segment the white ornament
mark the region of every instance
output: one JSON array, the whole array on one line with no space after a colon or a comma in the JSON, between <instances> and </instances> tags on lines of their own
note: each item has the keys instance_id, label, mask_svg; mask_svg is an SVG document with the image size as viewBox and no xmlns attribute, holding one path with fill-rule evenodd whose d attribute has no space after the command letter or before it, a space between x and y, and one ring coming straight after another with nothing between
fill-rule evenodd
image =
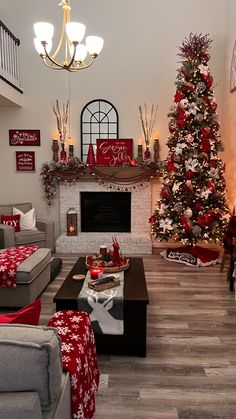
<instances>
[{"instance_id":1,"label":"white ornament","mask_svg":"<svg viewBox=\"0 0 236 419\"><path fill-rule=\"evenodd\" d=\"M201 191L200 195L202 199L203 198L208 199L209 195L213 192L211 190L207 188L208 189L206 189L202 191Z\"/></svg>"},{"instance_id":2,"label":"white ornament","mask_svg":"<svg viewBox=\"0 0 236 419\"><path fill-rule=\"evenodd\" d=\"M184 212L184 214L187 218L191 218L193 214L193 213L191 209L192 208L187 208Z\"/></svg>"},{"instance_id":3,"label":"white ornament","mask_svg":"<svg viewBox=\"0 0 236 419\"><path fill-rule=\"evenodd\" d=\"M209 72L209 70L208 66L206 66L202 64L201 63L198 67L199 70L202 75L207 76Z\"/></svg>"},{"instance_id":4,"label":"white ornament","mask_svg":"<svg viewBox=\"0 0 236 419\"><path fill-rule=\"evenodd\" d=\"M191 114L196 115L197 113L198 110L199 112L199 108L198 108L196 103L195 102L191 102L189 107L188 114Z\"/></svg>"},{"instance_id":5,"label":"white ornament","mask_svg":"<svg viewBox=\"0 0 236 419\"><path fill-rule=\"evenodd\" d=\"M175 151L177 155L182 155L183 151L183 150L186 146L186 144L182 143L178 143L176 147Z\"/></svg>"},{"instance_id":6,"label":"white ornament","mask_svg":"<svg viewBox=\"0 0 236 419\"><path fill-rule=\"evenodd\" d=\"M188 159L185 163L186 168L187 172L189 170L195 171L198 165L199 164L197 159L193 159L192 158Z\"/></svg>"},{"instance_id":7,"label":"white ornament","mask_svg":"<svg viewBox=\"0 0 236 419\"><path fill-rule=\"evenodd\" d=\"M181 99L179 103L179 107L182 109L188 109L189 105L188 99L184 98L186 99Z\"/></svg>"},{"instance_id":8,"label":"white ornament","mask_svg":"<svg viewBox=\"0 0 236 419\"><path fill-rule=\"evenodd\" d=\"M163 229L164 234L165 233L167 229L168 230L172 230L173 228L172 224L172 220L171 219L167 217L168 218L162 219L161 219L159 224L161 229Z\"/></svg>"},{"instance_id":9,"label":"white ornament","mask_svg":"<svg viewBox=\"0 0 236 419\"><path fill-rule=\"evenodd\" d=\"M159 215L163 215L167 212L168 206L169 205L161 204L159 211Z\"/></svg>"},{"instance_id":10,"label":"white ornament","mask_svg":"<svg viewBox=\"0 0 236 419\"><path fill-rule=\"evenodd\" d=\"M172 188L172 190L175 194L176 190L177 192L179 188L182 183L183 182L175 182Z\"/></svg>"}]
</instances>

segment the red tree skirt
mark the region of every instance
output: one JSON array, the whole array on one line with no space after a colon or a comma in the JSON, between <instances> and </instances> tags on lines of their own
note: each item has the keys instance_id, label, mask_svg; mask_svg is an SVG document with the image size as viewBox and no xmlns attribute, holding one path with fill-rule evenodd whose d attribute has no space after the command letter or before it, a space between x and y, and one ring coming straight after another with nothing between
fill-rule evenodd
<instances>
[{"instance_id":1,"label":"red tree skirt","mask_svg":"<svg viewBox=\"0 0 236 419\"><path fill-rule=\"evenodd\" d=\"M193 246L187 245L189 246L185 246L178 248L169 248L161 252L161 256L170 261L181 263L183 263L189 266L199 267L200 266L207 266L215 264L219 261L219 251L212 250L198 246Z\"/></svg>"}]
</instances>

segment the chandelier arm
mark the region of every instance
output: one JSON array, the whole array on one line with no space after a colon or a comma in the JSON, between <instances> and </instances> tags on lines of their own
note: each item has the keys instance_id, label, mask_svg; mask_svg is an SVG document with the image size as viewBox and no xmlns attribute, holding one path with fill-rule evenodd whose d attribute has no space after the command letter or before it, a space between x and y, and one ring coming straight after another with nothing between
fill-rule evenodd
<instances>
[{"instance_id":1,"label":"chandelier arm","mask_svg":"<svg viewBox=\"0 0 236 419\"><path fill-rule=\"evenodd\" d=\"M58 69L56 67L58 67L61 69L65 68L65 67L58 63L50 57L50 56L47 52L45 47L45 54L42 54L40 55L44 62L44 63L48 65L48 67L56 69ZM51 66L46 63L46 58L53 64L55 65L53 66L57 66L55 67L54 67Z\"/></svg>"},{"instance_id":2,"label":"chandelier arm","mask_svg":"<svg viewBox=\"0 0 236 419\"><path fill-rule=\"evenodd\" d=\"M78 66L67 68L66 69L71 72L77 72L75 71L86 69L90 67L93 63L96 57L92 57L91 61L87 64L80 62L79 61L79 66Z\"/></svg>"},{"instance_id":3,"label":"chandelier arm","mask_svg":"<svg viewBox=\"0 0 236 419\"><path fill-rule=\"evenodd\" d=\"M63 12L63 21L62 26L60 39L56 50L52 55L52 60L55 60L59 52L62 45L63 41L65 37L65 26L70 20L70 12L71 8L68 1L64 4L62 4ZM67 55L67 50L66 53Z\"/></svg>"},{"instance_id":4,"label":"chandelier arm","mask_svg":"<svg viewBox=\"0 0 236 419\"><path fill-rule=\"evenodd\" d=\"M41 57L45 65L49 68L55 70L62 70L65 68L63 67L56 67L47 63L46 58L46 57L41 55Z\"/></svg>"}]
</instances>

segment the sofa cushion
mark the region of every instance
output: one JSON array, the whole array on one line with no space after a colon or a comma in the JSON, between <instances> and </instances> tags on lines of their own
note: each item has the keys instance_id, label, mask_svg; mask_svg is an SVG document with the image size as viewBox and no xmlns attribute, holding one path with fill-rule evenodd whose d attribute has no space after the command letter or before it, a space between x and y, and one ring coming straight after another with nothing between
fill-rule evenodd
<instances>
[{"instance_id":1,"label":"sofa cushion","mask_svg":"<svg viewBox=\"0 0 236 419\"><path fill-rule=\"evenodd\" d=\"M37 230L36 225L35 209L33 208L28 211L25 213L18 209L14 207L13 208L13 215L20 215L20 230Z\"/></svg>"},{"instance_id":2,"label":"sofa cushion","mask_svg":"<svg viewBox=\"0 0 236 419\"><path fill-rule=\"evenodd\" d=\"M35 230L24 230L15 234L15 238L17 246L18 245L25 245L29 243L35 243L43 241L46 241L46 233L41 231Z\"/></svg>"},{"instance_id":3,"label":"sofa cushion","mask_svg":"<svg viewBox=\"0 0 236 419\"><path fill-rule=\"evenodd\" d=\"M62 376L62 368L60 343L55 329L46 327L8 324L0 324L0 355L1 369L0 392L23 391L36 391L39 395L42 410L51 410L60 393Z\"/></svg>"},{"instance_id":4,"label":"sofa cushion","mask_svg":"<svg viewBox=\"0 0 236 419\"><path fill-rule=\"evenodd\" d=\"M36 392L10 392L6 393L0 393L0 419L41 419L42 415L39 397Z\"/></svg>"},{"instance_id":5,"label":"sofa cushion","mask_svg":"<svg viewBox=\"0 0 236 419\"><path fill-rule=\"evenodd\" d=\"M40 248L25 260L17 267L16 276L16 284L30 283L31 282L36 278L46 265L50 263L51 255L51 250L46 248Z\"/></svg>"},{"instance_id":6,"label":"sofa cushion","mask_svg":"<svg viewBox=\"0 0 236 419\"><path fill-rule=\"evenodd\" d=\"M14 227L15 231L15 232L19 232L21 230L20 227L20 215L18 214L14 215L2 215L1 218L1 223L9 226Z\"/></svg>"},{"instance_id":7,"label":"sofa cushion","mask_svg":"<svg viewBox=\"0 0 236 419\"><path fill-rule=\"evenodd\" d=\"M9 323L20 324L37 325L39 324L39 320L41 309L41 303L40 299L34 301L30 304L15 312L6 314L0 315L0 323L11 324Z\"/></svg>"}]
</instances>

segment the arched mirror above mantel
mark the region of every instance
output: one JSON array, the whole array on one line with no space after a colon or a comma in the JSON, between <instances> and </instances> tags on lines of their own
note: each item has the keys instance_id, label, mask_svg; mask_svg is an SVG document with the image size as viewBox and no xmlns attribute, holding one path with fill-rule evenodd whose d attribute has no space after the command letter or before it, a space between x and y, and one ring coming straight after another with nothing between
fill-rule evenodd
<instances>
[{"instance_id":1,"label":"arched mirror above mantel","mask_svg":"<svg viewBox=\"0 0 236 419\"><path fill-rule=\"evenodd\" d=\"M93 144L95 153L96 147L96 139L103 138L110 139L114 139L119 138L119 119L117 110L114 105L110 102L106 100L102 99L96 99L87 103L84 107L81 113L81 157L82 161L86 162L88 152L89 144Z\"/></svg>"}]
</instances>

